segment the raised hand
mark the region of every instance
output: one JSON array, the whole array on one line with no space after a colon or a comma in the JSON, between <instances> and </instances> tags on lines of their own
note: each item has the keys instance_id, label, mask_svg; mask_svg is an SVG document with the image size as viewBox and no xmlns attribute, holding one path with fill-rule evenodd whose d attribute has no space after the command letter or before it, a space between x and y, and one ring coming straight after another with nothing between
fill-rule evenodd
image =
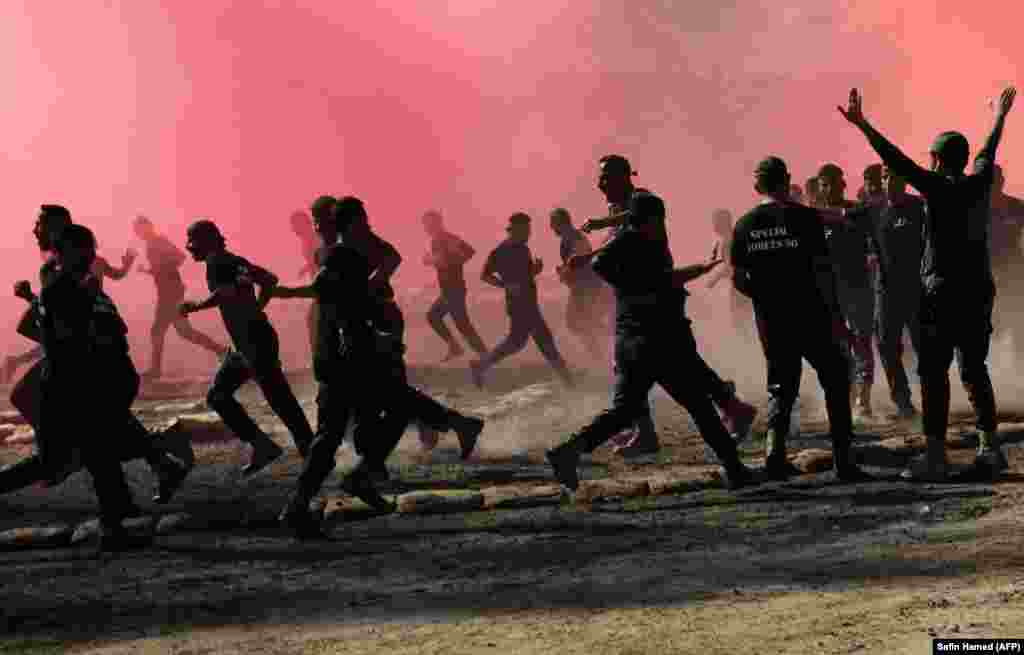
<instances>
[{"instance_id":1,"label":"raised hand","mask_svg":"<svg viewBox=\"0 0 1024 655\"><path fill-rule=\"evenodd\" d=\"M999 117L1005 117L1009 112L1014 104L1016 93L1015 87L1011 86L1004 89L998 101L989 100L989 106L995 113Z\"/></svg>"},{"instance_id":2,"label":"raised hand","mask_svg":"<svg viewBox=\"0 0 1024 655\"><path fill-rule=\"evenodd\" d=\"M717 241L713 247L711 255L704 265L709 272L711 270L724 261L719 251L720 245Z\"/></svg>"},{"instance_id":3,"label":"raised hand","mask_svg":"<svg viewBox=\"0 0 1024 655\"><path fill-rule=\"evenodd\" d=\"M862 99L858 90L854 87L850 92L846 109L841 106L837 106L838 111L847 121L854 125L861 126L865 121L862 105Z\"/></svg>"}]
</instances>

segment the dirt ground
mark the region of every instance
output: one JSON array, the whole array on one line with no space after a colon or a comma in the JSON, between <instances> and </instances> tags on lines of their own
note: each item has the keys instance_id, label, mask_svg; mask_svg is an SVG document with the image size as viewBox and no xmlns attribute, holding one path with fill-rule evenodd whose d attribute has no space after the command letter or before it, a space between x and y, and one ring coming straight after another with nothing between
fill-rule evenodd
<instances>
[{"instance_id":1,"label":"dirt ground","mask_svg":"<svg viewBox=\"0 0 1024 655\"><path fill-rule=\"evenodd\" d=\"M298 470L298 455L247 482L236 471L248 456L235 442L200 447L198 466L172 504L151 510L161 514L189 512L204 525L158 537L149 549L117 555L99 553L94 545L0 552L0 653L59 653L572 653L927 653L935 636L1024 637L1024 551L1020 550L1024 459L1014 445L1008 449L1012 472L998 484L916 485L898 481L901 456L878 446L881 440L918 435L919 426L862 426L857 437L862 459L878 481L842 486L825 472L730 493L712 486L688 493L445 515L396 514L372 518L340 511L328 515L334 542L296 543L274 523ZM412 373L417 383L464 411L484 411L499 398L521 398L495 413L483 435L480 456L468 464L454 463L455 438L447 434L430 458L422 458L412 430L389 465L402 490L551 484L541 453L607 403L607 379L591 378L576 392L561 391L543 366L500 369L486 394L469 386L463 369L419 368ZM659 395L654 406L665 447L655 463L627 466L602 448L583 472L586 477L637 478L661 473L707 480L716 467L705 462L701 443L684 411ZM85 522L96 512L87 477L80 473L56 490L33 488L0 498L0 529ZM828 447L820 409L811 397L802 400L801 435L790 448ZM244 391L248 406L283 445L289 440L253 389ZM957 415L950 435L965 433L950 458L963 463L972 456L970 415ZM153 426L174 416L163 401L140 401L136 410ZM150 473L135 462L126 468L141 500L149 497ZM744 443L745 458L756 465L762 445L756 436ZM312 384L300 375L295 385L311 414ZM1024 426L1009 426L1004 434L1012 444L1024 439ZM0 462L11 462L27 450L0 448ZM342 497L333 478L323 490L330 503ZM1009 411L1000 418L1007 425L1024 419Z\"/></svg>"}]
</instances>

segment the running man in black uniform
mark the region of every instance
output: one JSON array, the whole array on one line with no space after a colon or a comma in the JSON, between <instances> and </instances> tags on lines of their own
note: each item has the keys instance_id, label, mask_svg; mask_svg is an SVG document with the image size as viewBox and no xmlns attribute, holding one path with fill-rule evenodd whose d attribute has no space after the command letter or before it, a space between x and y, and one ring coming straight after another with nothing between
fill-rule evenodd
<instances>
[{"instance_id":1,"label":"running man in black uniform","mask_svg":"<svg viewBox=\"0 0 1024 655\"><path fill-rule=\"evenodd\" d=\"M486 283L504 290L506 295L506 307L510 323L510 331L507 337L490 352L471 364L471 372L475 385L482 387L488 370L503 359L522 350L526 345L528 339L532 337L541 353L567 386L573 386L574 380L554 341L554 337L542 314L538 298L535 278L544 269L541 258L534 258L527 244L530 236L530 217L524 213L516 213L510 217L507 229L509 237L490 253L483 268L481 279Z\"/></svg>"},{"instance_id":2,"label":"running man in black uniform","mask_svg":"<svg viewBox=\"0 0 1024 655\"><path fill-rule=\"evenodd\" d=\"M924 289L921 304L921 349L919 353L924 429L927 440L927 453L904 473L907 478L942 482L947 476L945 440L948 424L950 396L948 369L957 351L962 380L976 412L980 438L974 472L997 477L1008 465L998 442L995 399L986 363L992 330L991 320L995 291L988 241L991 195L996 154L1006 118L1014 103L1016 91L1012 86L1003 91L1000 101L994 103L995 123L985 143L976 156L973 175L963 174L969 160L969 144L959 132L943 132L931 146L931 170L923 169L879 133L864 116L859 91L852 89L846 108L838 107L845 119L861 131L893 175L899 175L921 194L926 204L921 280Z\"/></svg>"},{"instance_id":3,"label":"running man in black uniform","mask_svg":"<svg viewBox=\"0 0 1024 655\"><path fill-rule=\"evenodd\" d=\"M263 311L279 280L275 275L228 251L219 228L210 220L200 220L189 226L187 249L196 261L205 262L207 283L211 295L201 302L183 302L179 309L182 315L217 307L235 348L227 352L207 394L207 402L238 438L250 444L254 449L250 463L242 468L243 475L251 476L281 456L284 452L256 423L234 397L236 392L250 380L255 380L271 408L288 428L301 455L305 457L315 435L281 368L278 334ZM258 298L253 286L259 286L260 292Z\"/></svg>"},{"instance_id":4,"label":"running man in black uniform","mask_svg":"<svg viewBox=\"0 0 1024 655\"><path fill-rule=\"evenodd\" d=\"M134 222L134 229L137 236L145 242L146 256L150 267L138 269L153 277L157 293L155 317L151 328L151 356L148 370L141 375L145 379L157 379L161 377L165 339L168 330L172 325L180 337L203 348L219 357L227 353L227 348L193 327L185 316L179 313L178 309L185 297L185 287L179 271L186 258L185 254L168 239L158 233L153 223L146 216L138 216Z\"/></svg>"},{"instance_id":5,"label":"running man in black uniform","mask_svg":"<svg viewBox=\"0 0 1024 655\"><path fill-rule=\"evenodd\" d=\"M616 375L612 406L560 445L546 452L558 482L574 492L579 484L577 466L581 454L591 452L611 437L636 423L647 410L647 399L653 384L659 384L676 401L687 409L705 440L723 464L729 487L736 488L750 483L754 476L740 461L735 443L723 425L710 399L712 390L681 300L680 291L687 282L707 273L721 261L715 254L709 262L674 271L665 231L665 208L660 198L650 193L636 192L631 195L626 226L594 255L577 257L577 266L592 265L594 271L613 287L616 298ZM620 184L619 178L601 183Z\"/></svg>"},{"instance_id":6,"label":"running man in black uniform","mask_svg":"<svg viewBox=\"0 0 1024 655\"><path fill-rule=\"evenodd\" d=\"M335 244L325 249L317 277L311 286L293 288L277 287L273 294L280 297L316 297L320 308L313 368L319 384L317 433L294 493L281 515L281 520L301 538L322 537L320 526L308 511L309 503L335 465L335 455L350 419L354 420L357 464L347 476L343 488L379 509L391 509L391 504L381 497L372 484L375 472L379 471L414 416L430 421L436 430L456 429L465 459L472 452L484 424L481 420L459 414L426 397L408 384L405 373L400 323L393 322L394 311L381 311L381 299L368 287L372 271L369 261L346 241L338 243L339 226L345 233L361 220L353 202L336 205L329 218L316 217L316 228L325 242Z\"/></svg>"},{"instance_id":7,"label":"running man in black uniform","mask_svg":"<svg viewBox=\"0 0 1024 655\"><path fill-rule=\"evenodd\" d=\"M799 391L802 358L806 358L817 372L825 394L833 444L835 473L843 481L858 481L865 477L850 458L852 423L847 362L836 338L844 333L842 315L835 290L833 265L827 250L821 213L793 202L788 195L790 176L784 161L770 156L760 163L755 172L755 190L766 198L737 222L730 252L736 289L752 299L767 363L768 390L770 395L766 472L771 479L785 479L800 472L787 461L785 451L790 422L790 413Z\"/></svg>"},{"instance_id":8,"label":"running man in black uniform","mask_svg":"<svg viewBox=\"0 0 1024 655\"><path fill-rule=\"evenodd\" d=\"M445 229L441 213L432 210L425 213L422 218L424 228L431 240L429 252L424 256L424 264L436 269L440 294L427 313L427 321L438 336L448 344L448 352L442 361L449 361L462 355L465 351L444 323L445 317L450 315L456 327L473 350L480 356L486 354L487 348L469 318L467 306L467 289L463 271L465 265L475 254L475 250L462 239Z\"/></svg>"},{"instance_id":9,"label":"running man in black uniform","mask_svg":"<svg viewBox=\"0 0 1024 655\"><path fill-rule=\"evenodd\" d=\"M632 178L635 174L629 161L620 155L608 155L599 160L600 174L598 186L608 202L610 215L603 219L593 219L584 224L583 231L587 232L598 229L613 228L613 235L607 243L614 239L618 232L625 229L634 195L651 193L633 186ZM702 375L707 378L706 386L711 390L711 398L720 411L727 430L738 440L746 439L757 413L756 408L737 397L734 384L723 380L698 354ZM615 450L626 457L649 455L657 452L659 444L649 405L647 411L640 419L635 436L624 447ZM663 240L669 269L673 265L666 235ZM684 303L688 293L684 288L677 292L680 303ZM658 229L665 230L663 221Z\"/></svg>"}]
</instances>

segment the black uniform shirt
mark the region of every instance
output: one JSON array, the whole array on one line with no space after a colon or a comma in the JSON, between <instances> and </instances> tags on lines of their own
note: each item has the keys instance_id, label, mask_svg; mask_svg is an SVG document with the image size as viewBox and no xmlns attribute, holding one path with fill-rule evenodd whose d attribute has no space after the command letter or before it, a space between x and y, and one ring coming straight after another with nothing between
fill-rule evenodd
<instances>
[{"instance_id":1,"label":"black uniform shirt","mask_svg":"<svg viewBox=\"0 0 1024 655\"><path fill-rule=\"evenodd\" d=\"M848 217L848 225L825 225L824 230L827 245L837 278L850 288L870 288L871 278L867 265L867 256L871 248L870 244L872 228L872 222L867 212L859 212ZM855 207L854 203L845 200L839 208L851 209Z\"/></svg>"},{"instance_id":2,"label":"black uniform shirt","mask_svg":"<svg viewBox=\"0 0 1024 655\"><path fill-rule=\"evenodd\" d=\"M506 298L508 302L520 302L530 300L536 301L537 293L535 278L533 271L533 258L527 243L507 239L490 253L484 265L483 272L497 275L504 282L507 287L514 285L518 287L517 291L506 290Z\"/></svg>"},{"instance_id":3,"label":"black uniform shirt","mask_svg":"<svg viewBox=\"0 0 1024 655\"><path fill-rule=\"evenodd\" d=\"M739 219L735 226L730 258L737 280L737 286L748 291L756 307L768 311L778 308L788 311L811 311L829 306L824 298L818 284L818 262L829 255L821 220L817 211L794 202L769 202L758 205Z\"/></svg>"},{"instance_id":4,"label":"black uniform shirt","mask_svg":"<svg viewBox=\"0 0 1024 655\"><path fill-rule=\"evenodd\" d=\"M353 248L340 244L321 249L321 265L313 284L316 291L319 310L318 317L317 342L313 348L314 372L318 381L327 383L337 374L343 345L350 352L373 350L369 318L376 301L370 301L367 280L370 274L370 266L366 258Z\"/></svg>"},{"instance_id":5,"label":"black uniform shirt","mask_svg":"<svg viewBox=\"0 0 1024 655\"><path fill-rule=\"evenodd\" d=\"M253 265L245 259L226 250L210 255L206 260L206 277L208 288L212 292L222 287L233 287L236 293L235 297L222 299L218 307L226 328L236 348L244 354L260 354L253 350L265 346L267 337L272 334L273 329L265 313L258 305L253 283L245 277Z\"/></svg>"},{"instance_id":6,"label":"black uniform shirt","mask_svg":"<svg viewBox=\"0 0 1024 655\"><path fill-rule=\"evenodd\" d=\"M994 153L983 148L974 161L974 173L970 175L947 176L921 167L905 155L881 135L869 134L870 143L891 171L920 193L926 204L926 214L923 233L924 243L920 274L925 289L932 292L949 285L964 291L980 290L993 284L988 238L989 232L990 194L994 173Z\"/></svg>"},{"instance_id":7,"label":"black uniform shirt","mask_svg":"<svg viewBox=\"0 0 1024 655\"><path fill-rule=\"evenodd\" d=\"M906 195L896 203L877 207L872 213L874 228L873 238L877 248L879 261L879 277L880 289L896 293L920 293L920 270L923 247L922 234L925 212L923 199L910 195Z\"/></svg>"}]
</instances>

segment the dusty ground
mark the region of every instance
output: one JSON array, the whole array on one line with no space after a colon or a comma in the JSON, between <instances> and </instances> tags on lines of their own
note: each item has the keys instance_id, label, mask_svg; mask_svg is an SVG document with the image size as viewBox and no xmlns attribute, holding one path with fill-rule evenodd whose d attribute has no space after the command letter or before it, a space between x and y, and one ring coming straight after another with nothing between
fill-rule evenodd
<instances>
[{"instance_id":1,"label":"dusty ground","mask_svg":"<svg viewBox=\"0 0 1024 655\"><path fill-rule=\"evenodd\" d=\"M731 494L717 489L594 503L437 516L397 515L357 520L347 513L330 515L334 543L297 544L273 523L297 472L297 456L246 483L234 471L248 456L233 443L199 448L199 465L175 501L159 513L189 512L206 520L206 528L160 536L149 550L114 556L97 553L94 546L0 552L0 654L12 653L502 653L765 653L930 652L932 635L1024 637L1024 556L1020 548L1024 457L1010 447L1011 474L1000 484L911 485L894 479L901 459L874 442L914 434L914 427L866 426L860 431L861 454L881 480L854 486L838 484L823 473ZM607 402L606 380L593 379L580 392L560 392L542 366L500 371L486 395L468 387L462 369L419 369L413 373L422 386L464 410L481 410L498 396L539 383L549 392L489 423L477 462L452 464L453 437L445 436L431 463L419 462L413 432L390 464L407 489L550 483L541 452ZM638 477L660 473L705 478L712 470L684 412L660 396L654 406L667 448L654 465L626 466L600 450L585 476ZM0 528L80 522L93 515L93 499L84 475L76 476L58 490L31 489L0 498ZM806 398L797 448L827 445L814 398ZM160 401L142 401L136 409L154 425L174 414L152 410ZM149 489L149 473L136 463L128 471L142 499ZM259 420L277 428L253 389L245 391ZM761 446L755 438L745 444L747 459L755 463ZM950 433L969 432L969 416L960 416ZM309 380L295 379L303 400L312 398ZM0 448L0 461L12 461L21 451ZM324 488L329 500L339 497L334 479ZM954 460L967 461L970 449L952 450ZM1011 427L1005 435L1013 442L1024 438ZM1024 420L1010 412L1002 417L1007 423Z\"/></svg>"}]
</instances>

